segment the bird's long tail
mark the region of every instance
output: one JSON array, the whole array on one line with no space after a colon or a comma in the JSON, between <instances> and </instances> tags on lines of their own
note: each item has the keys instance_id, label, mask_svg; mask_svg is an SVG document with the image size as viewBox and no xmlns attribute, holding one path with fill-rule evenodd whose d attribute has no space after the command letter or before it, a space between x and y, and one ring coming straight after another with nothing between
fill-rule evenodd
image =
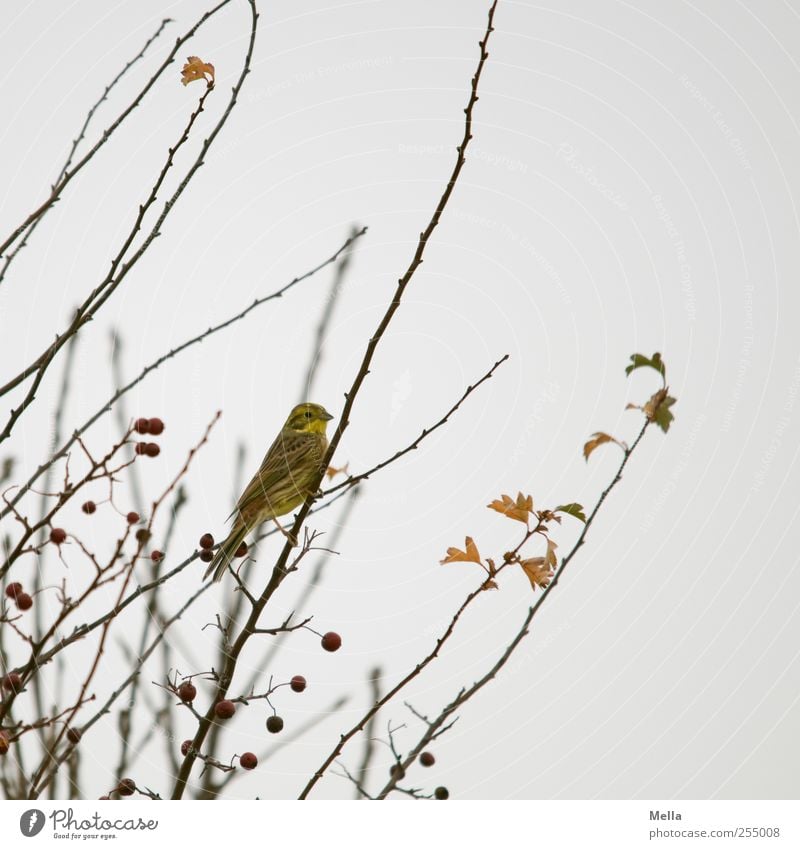
<instances>
[{"instance_id":1,"label":"bird's long tail","mask_svg":"<svg viewBox=\"0 0 800 849\"><path fill-rule=\"evenodd\" d=\"M220 545L204 576L204 580L208 578L213 572L213 581L218 582L221 580L229 563L231 563L235 553L243 541L248 532L247 526L243 523L237 522L234 526L229 535Z\"/></svg>"}]
</instances>

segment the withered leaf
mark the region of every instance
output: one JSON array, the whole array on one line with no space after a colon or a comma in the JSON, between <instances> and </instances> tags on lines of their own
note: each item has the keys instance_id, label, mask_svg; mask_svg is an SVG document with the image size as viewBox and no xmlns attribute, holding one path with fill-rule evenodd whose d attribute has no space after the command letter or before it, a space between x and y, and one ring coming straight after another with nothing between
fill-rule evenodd
<instances>
[{"instance_id":1,"label":"withered leaf","mask_svg":"<svg viewBox=\"0 0 800 849\"><path fill-rule=\"evenodd\" d=\"M500 499L496 499L487 506L492 509L527 525L530 514L533 512L533 503L531 495L524 496L520 491L514 500L508 495L502 494Z\"/></svg>"},{"instance_id":2,"label":"withered leaf","mask_svg":"<svg viewBox=\"0 0 800 849\"><path fill-rule=\"evenodd\" d=\"M447 552L447 556L439 562L443 564L455 562L473 562L481 565L481 559L476 545L471 537L467 536L465 539L465 551L454 547L448 547Z\"/></svg>"},{"instance_id":3,"label":"withered leaf","mask_svg":"<svg viewBox=\"0 0 800 849\"><path fill-rule=\"evenodd\" d=\"M668 387L664 387L653 395L642 408L643 411L648 419L654 422L666 433L674 417L669 408L676 403L676 399L668 394Z\"/></svg>"},{"instance_id":4,"label":"withered leaf","mask_svg":"<svg viewBox=\"0 0 800 849\"><path fill-rule=\"evenodd\" d=\"M349 462L343 466L338 468L333 466L328 466L326 472L326 476L330 479L334 478L337 474L342 474L346 475L349 470Z\"/></svg>"},{"instance_id":5,"label":"withered leaf","mask_svg":"<svg viewBox=\"0 0 800 849\"><path fill-rule=\"evenodd\" d=\"M182 69L182 76L181 81L184 86L196 80L203 80L210 84L214 83L215 71L213 64L203 62L198 56L190 56Z\"/></svg>"},{"instance_id":6,"label":"withered leaf","mask_svg":"<svg viewBox=\"0 0 800 849\"><path fill-rule=\"evenodd\" d=\"M595 432L589 440L585 444L583 450L584 456L587 461L592 452L601 445L610 442L618 444L620 443L612 436L603 432Z\"/></svg>"},{"instance_id":7,"label":"withered leaf","mask_svg":"<svg viewBox=\"0 0 800 849\"><path fill-rule=\"evenodd\" d=\"M535 557L520 561L520 565L528 578L534 591L537 587L546 588L552 579L553 574L544 557Z\"/></svg>"},{"instance_id":8,"label":"withered leaf","mask_svg":"<svg viewBox=\"0 0 800 849\"><path fill-rule=\"evenodd\" d=\"M557 559L555 553L555 549L557 548L557 544L549 538L547 540L547 550L545 560L548 567L554 569L557 565Z\"/></svg>"}]
</instances>

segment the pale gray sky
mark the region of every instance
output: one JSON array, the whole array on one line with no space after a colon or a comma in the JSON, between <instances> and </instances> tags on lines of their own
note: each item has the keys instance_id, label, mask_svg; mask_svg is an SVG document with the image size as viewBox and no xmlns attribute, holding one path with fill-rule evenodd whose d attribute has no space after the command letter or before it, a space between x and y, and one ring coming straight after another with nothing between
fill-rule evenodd
<instances>
[{"instance_id":1,"label":"pale gray sky","mask_svg":"<svg viewBox=\"0 0 800 849\"><path fill-rule=\"evenodd\" d=\"M367 703L366 670L380 662L392 683L424 655L477 576L468 566L439 566L446 548L472 535L485 555L500 555L516 539L517 529L484 506L502 492L529 491L540 506L593 501L612 476L619 455L605 446L586 465L580 447L595 429L631 440L639 419L622 408L655 390L656 375L623 375L629 353L662 351L677 404L672 432L650 434L519 654L436 745L437 764L410 777L417 787L444 784L459 798L790 798L798 795L798 600L797 540L800 355L798 341L798 11L789 3L499 2L467 166L420 270L379 351L337 458L357 471L387 456L435 420L504 352L511 360L417 451L368 483L311 608L318 631L339 630L345 645L335 656L321 652L313 635L295 635L264 678L305 674L309 690L275 699L289 730L344 691L354 695L347 709L230 787L235 797L292 797ZM331 255L354 221L368 225L336 312L314 399L338 415L363 351L450 171L488 2L307 2L263 2L255 59L238 107L153 249L81 338L69 427L82 422L110 393L108 332L121 327L129 376L167 349ZM167 424L161 456L144 467L150 497L168 481L217 409L224 415L188 477L191 500L167 557L178 563L206 529L220 537L233 500L232 464L238 440L247 442L250 472L294 403L329 272L153 374L129 399L130 414L160 415ZM8 0L1 25L0 209L3 235L44 196L88 107L165 14L177 21L99 115L96 134L206 3L80 1L53 6ZM63 327L72 307L99 281L201 91L180 85L177 64L53 211L0 288L0 361L12 376ZM491 664L517 628L532 597L526 577L515 571L476 604L442 658L403 695L422 713L433 714ZM216 64L218 82L194 142L208 132L239 72L249 21L245 2L236 0L184 50ZM182 673L208 668L215 655L210 622L228 583L185 616L172 641ZM55 368L9 448L29 470L42 461L48 424L42 415L59 387ZM106 792L118 749L111 717L83 741L87 798ZM230 753L264 748L263 708L242 709L225 737ZM64 525L100 549L117 529L108 510L86 518L76 506L65 512ZM160 792L170 791L162 740L155 732L132 776ZM281 621L308 579L308 567L287 580L265 625ZM381 713L380 725L406 723L398 745L414 743L421 729L399 701ZM200 568L183 574L166 593L175 609L199 579ZM318 788L319 797L350 797L350 784L331 775ZM90 434L98 449L117 432L109 417ZM555 536L565 553L579 528L567 521ZM338 522L333 509L310 523L327 532ZM264 576L278 547L274 540L259 553ZM187 712L177 713L180 738L194 733ZM46 580L59 581L64 566L50 558ZM390 763L388 749L375 767L379 787ZM344 763L358 764L360 740L345 750ZM164 671L153 662L142 677L145 687ZM97 687L107 694L118 681L110 670ZM152 720L139 715L137 739ZM139 621L137 608L117 636Z\"/></svg>"}]
</instances>

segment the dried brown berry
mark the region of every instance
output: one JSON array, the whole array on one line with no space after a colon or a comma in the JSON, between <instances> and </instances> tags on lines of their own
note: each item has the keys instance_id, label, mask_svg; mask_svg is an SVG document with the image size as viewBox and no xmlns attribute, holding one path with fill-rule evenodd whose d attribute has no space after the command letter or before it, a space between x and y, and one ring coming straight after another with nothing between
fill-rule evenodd
<instances>
[{"instance_id":1,"label":"dried brown berry","mask_svg":"<svg viewBox=\"0 0 800 849\"><path fill-rule=\"evenodd\" d=\"M323 635L321 642L323 649L330 652L335 652L341 647L342 641L341 636L335 632L328 632Z\"/></svg>"},{"instance_id":2,"label":"dried brown berry","mask_svg":"<svg viewBox=\"0 0 800 849\"><path fill-rule=\"evenodd\" d=\"M137 442L134 449L136 455L142 455L146 454L146 450L148 443L141 442Z\"/></svg>"},{"instance_id":3,"label":"dried brown berry","mask_svg":"<svg viewBox=\"0 0 800 849\"><path fill-rule=\"evenodd\" d=\"M126 519L129 524L136 524L141 519L138 513L134 511L127 512Z\"/></svg>"},{"instance_id":4,"label":"dried brown berry","mask_svg":"<svg viewBox=\"0 0 800 849\"><path fill-rule=\"evenodd\" d=\"M251 770L257 767L258 761L257 756L251 752L246 752L240 756L240 764L244 769Z\"/></svg>"},{"instance_id":5,"label":"dried brown berry","mask_svg":"<svg viewBox=\"0 0 800 849\"><path fill-rule=\"evenodd\" d=\"M229 719L235 714L236 708L234 702L226 699L218 702L215 706L215 715L221 719Z\"/></svg>"},{"instance_id":6,"label":"dried brown berry","mask_svg":"<svg viewBox=\"0 0 800 849\"><path fill-rule=\"evenodd\" d=\"M178 695L181 700L185 702L192 702L195 698L197 694L196 688L191 681L184 681L178 688Z\"/></svg>"},{"instance_id":7,"label":"dried brown berry","mask_svg":"<svg viewBox=\"0 0 800 849\"><path fill-rule=\"evenodd\" d=\"M26 611L30 609L33 605L33 601L32 597L28 594L23 592L18 594L15 599L15 602L19 610Z\"/></svg>"},{"instance_id":8,"label":"dried brown berry","mask_svg":"<svg viewBox=\"0 0 800 849\"><path fill-rule=\"evenodd\" d=\"M292 691L299 693L303 692L306 688L307 684L306 679L301 675L296 675L291 678L290 685Z\"/></svg>"},{"instance_id":9,"label":"dried brown berry","mask_svg":"<svg viewBox=\"0 0 800 849\"><path fill-rule=\"evenodd\" d=\"M84 513L88 515L95 513L96 509L96 503L90 500L84 503L81 508Z\"/></svg>"},{"instance_id":10,"label":"dried brown berry","mask_svg":"<svg viewBox=\"0 0 800 849\"><path fill-rule=\"evenodd\" d=\"M206 533L201 536L199 541L199 545L201 549L209 549L213 548L214 544L214 537L210 533Z\"/></svg>"},{"instance_id":11,"label":"dried brown berry","mask_svg":"<svg viewBox=\"0 0 800 849\"><path fill-rule=\"evenodd\" d=\"M52 528L49 537L51 542L55 544L60 545L66 540L67 536L66 531L62 528L54 527L56 528Z\"/></svg>"},{"instance_id":12,"label":"dried brown berry","mask_svg":"<svg viewBox=\"0 0 800 849\"><path fill-rule=\"evenodd\" d=\"M118 793L123 796L129 796L134 794L136 790L136 785L134 780L129 778L123 778L120 782L117 788Z\"/></svg>"},{"instance_id":13,"label":"dried brown berry","mask_svg":"<svg viewBox=\"0 0 800 849\"><path fill-rule=\"evenodd\" d=\"M435 756L430 752L426 751L421 753L419 760L420 764L425 767L430 767L434 765L435 761Z\"/></svg>"},{"instance_id":14,"label":"dried brown berry","mask_svg":"<svg viewBox=\"0 0 800 849\"><path fill-rule=\"evenodd\" d=\"M214 552L208 549L204 549L200 551L199 557L202 561L208 563L212 561L214 557Z\"/></svg>"},{"instance_id":15,"label":"dried brown berry","mask_svg":"<svg viewBox=\"0 0 800 849\"><path fill-rule=\"evenodd\" d=\"M13 600L20 593L24 591L21 583L17 582L12 582L7 585L5 589L5 595Z\"/></svg>"},{"instance_id":16,"label":"dried brown berry","mask_svg":"<svg viewBox=\"0 0 800 849\"><path fill-rule=\"evenodd\" d=\"M1 682L2 688L11 692L18 693L22 691L22 680L19 674L20 673L12 672L3 677Z\"/></svg>"},{"instance_id":17,"label":"dried brown berry","mask_svg":"<svg viewBox=\"0 0 800 849\"><path fill-rule=\"evenodd\" d=\"M266 720L266 727L269 732L275 734L280 732L284 726L284 721L280 716L272 715Z\"/></svg>"},{"instance_id":18,"label":"dried brown berry","mask_svg":"<svg viewBox=\"0 0 800 849\"><path fill-rule=\"evenodd\" d=\"M440 800L445 800L449 799L449 792L447 788L443 786L440 786L435 789L434 793L435 799Z\"/></svg>"},{"instance_id":19,"label":"dried brown berry","mask_svg":"<svg viewBox=\"0 0 800 849\"><path fill-rule=\"evenodd\" d=\"M76 744L80 742L82 735L81 729L70 727L67 731L66 736L69 742L73 744Z\"/></svg>"},{"instance_id":20,"label":"dried brown berry","mask_svg":"<svg viewBox=\"0 0 800 849\"><path fill-rule=\"evenodd\" d=\"M136 531L135 537L137 541L144 544L144 543L148 542L151 537L151 532L145 528L141 528Z\"/></svg>"},{"instance_id":21,"label":"dried brown berry","mask_svg":"<svg viewBox=\"0 0 800 849\"><path fill-rule=\"evenodd\" d=\"M147 456L151 457L155 457L159 455L161 449L159 445L151 442L152 443L146 443L145 450Z\"/></svg>"},{"instance_id":22,"label":"dried brown berry","mask_svg":"<svg viewBox=\"0 0 800 849\"><path fill-rule=\"evenodd\" d=\"M395 763L390 769L390 775L393 780L398 781L402 780L405 776L405 770L400 763Z\"/></svg>"},{"instance_id":23,"label":"dried brown berry","mask_svg":"<svg viewBox=\"0 0 800 849\"><path fill-rule=\"evenodd\" d=\"M97 798L100 800L110 800L110 797L107 795L105 795Z\"/></svg>"},{"instance_id":24,"label":"dried brown berry","mask_svg":"<svg viewBox=\"0 0 800 849\"><path fill-rule=\"evenodd\" d=\"M134 428L137 433L144 434L148 433L149 431L150 420L146 418L140 418L135 421Z\"/></svg>"},{"instance_id":25,"label":"dried brown berry","mask_svg":"<svg viewBox=\"0 0 800 849\"><path fill-rule=\"evenodd\" d=\"M181 750L180 748L181 753L184 757L188 754L192 747L192 740L185 740L181 745Z\"/></svg>"},{"instance_id":26,"label":"dried brown berry","mask_svg":"<svg viewBox=\"0 0 800 849\"><path fill-rule=\"evenodd\" d=\"M159 418L150 418L149 421L149 433L152 435L157 436L161 434L164 430L165 426L163 421Z\"/></svg>"},{"instance_id":27,"label":"dried brown berry","mask_svg":"<svg viewBox=\"0 0 800 849\"><path fill-rule=\"evenodd\" d=\"M4 755L8 752L9 748L9 741L7 736L4 732L0 731L0 756Z\"/></svg>"},{"instance_id":28,"label":"dried brown berry","mask_svg":"<svg viewBox=\"0 0 800 849\"><path fill-rule=\"evenodd\" d=\"M161 561L164 557L164 553L159 550L153 550L150 556L151 560L156 563Z\"/></svg>"},{"instance_id":29,"label":"dried brown berry","mask_svg":"<svg viewBox=\"0 0 800 849\"><path fill-rule=\"evenodd\" d=\"M248 551L248 547L246 543L242 542L234 554L234 557L239 558L245 557Z\"/></svg>"}]
</instances>

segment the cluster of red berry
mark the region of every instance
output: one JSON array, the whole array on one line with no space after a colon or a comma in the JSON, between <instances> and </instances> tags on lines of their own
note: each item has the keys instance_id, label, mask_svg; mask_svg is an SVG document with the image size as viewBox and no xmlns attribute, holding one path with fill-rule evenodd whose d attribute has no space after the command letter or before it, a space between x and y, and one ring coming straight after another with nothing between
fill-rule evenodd
<instances>
[{"instance_id":1,"label":"cluster of red berry","mask_svg":"<svg viewBox=\"0 0 800 849\"><path fill-rule=\"evenodd\" d=\"M199 540L200 552L200 559L204 562L212 562L214 555L213 549L215 544L214 537L209 533L204 533ZM248 552L248 545L243 541L239 546L234 554L234 558L244 558Z\"/></svg>"},{"instance_id":2,"label":"cluster of red berry","mask_svg":"<svg viewBox=\"0 0 800 849\"><path fill-rule=\"evenodd\" d=\"M21 583L17 582L13 582L8 584L5 589L5 593L7 597L14 601L17 607L21 611L27 611L33 606L33 599L31 595L25 592Z\"/></svg>"},{"instance_id":3,"label":"cluster of red berry","mask_svg":"<svg viewBox=\"0 0 800 849\"><path fill-rule=\"evenodd\" d=\"M159 418L138 418L134 424L134 430L138 433L143 435L148 434L154 436L159 436L164 430L165 426L163 421ZM160 447L157 443L151 442L138 442L135 446L135 453L138 455L145 455L151 457L156 457L160 452Z\"/></svg>"}]
</instances>

